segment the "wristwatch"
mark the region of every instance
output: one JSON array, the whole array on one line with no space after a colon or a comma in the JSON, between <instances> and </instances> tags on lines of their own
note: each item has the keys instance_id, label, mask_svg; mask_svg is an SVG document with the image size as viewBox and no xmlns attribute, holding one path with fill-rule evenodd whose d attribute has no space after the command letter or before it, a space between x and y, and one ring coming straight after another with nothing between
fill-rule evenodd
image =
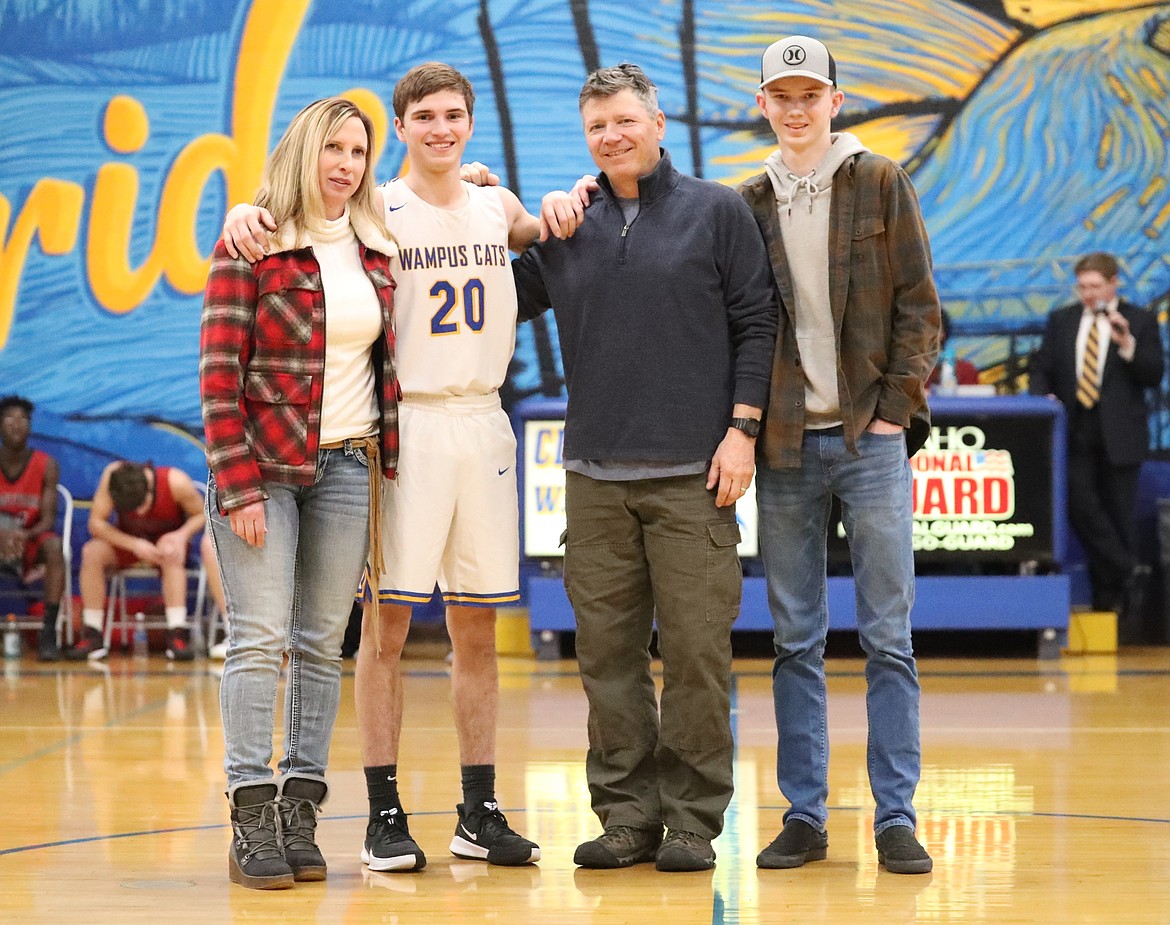
<instances>
[{"instance_id":1,"label":"wristwatch","mask_svg":"<svg viewBox=\"0 0 1170 925\"><path fill-rule=\"evenodd\" d=\"M758 437L761 429L761 420L752 418L732 418L730 424L731 427L739 430L749 437L754 438Z\"/></svg>"}]
</instances>

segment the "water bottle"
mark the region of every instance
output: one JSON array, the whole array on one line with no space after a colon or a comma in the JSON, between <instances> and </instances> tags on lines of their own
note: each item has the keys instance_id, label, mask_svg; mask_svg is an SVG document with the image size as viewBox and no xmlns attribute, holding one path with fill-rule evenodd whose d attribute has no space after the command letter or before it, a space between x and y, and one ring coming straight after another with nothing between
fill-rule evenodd
<instances>
[{"instance_id":1,"label":"water bottle","mask_svg":"<svg viewBox=\"0 0 1170 925\"><path fill-rule=\"evenodd\" d=\"M140 611L135 613L135 627L132 642L132 653L134 657L139 657L144 658L148 656L149 652L148 638L145 626L145 614Z\"/></svg>"},{"instance_id":2,"label":"water bottle","mask_svg":"<svg viewBox=\"0 0 1170 925\"><path fill-rule=\"evenodd\" d=\"M946 395L955 393L958 385L956 371L956 358L954 350L950 348L944 348L940 354L939 361L939 376L937 388L938 393Z\"/></svg>"},{"instance_id":3,"label":"water bottle","mask_svg":"<svg viewBox=\"0 0 1170 925\"><path fill-rule=\"evenodd\" d=\"M3 646L4 650L4 657L12 659L18 659L21 654L21 639L20 632L16 625L16 616L12 613L8 613L4 636Z\"/></svg>"}]
</instances>

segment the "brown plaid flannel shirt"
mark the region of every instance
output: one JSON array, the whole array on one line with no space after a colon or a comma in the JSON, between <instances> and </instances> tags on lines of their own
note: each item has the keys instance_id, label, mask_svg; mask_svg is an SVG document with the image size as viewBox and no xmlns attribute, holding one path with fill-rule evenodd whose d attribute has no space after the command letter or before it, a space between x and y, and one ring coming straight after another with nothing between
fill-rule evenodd
<instances>
[{"instance_id":1,"label":"brown plaid flannel shirt","mask_svg":"<svg viewBox=\"0 0 1170 925\"><path fill-rule=\"evenodd\" d=\"M865 151L846 161L834 176L830 214L829 251L830 300L837 340L839 398L846 445L855 452L857 439L875 416L907 428L908 452L916 452L930 431L925 385L936 361L941 317L926 230L912 183L901 167L886 158ZM795 334L793 286L781 237L773 187L765 172L746 182L739 190L752 209L766 242L782 304L766 424L757 450L765 463L774 468L798 467L805 424L805 382Z\"/></svg>"}]
</instances>

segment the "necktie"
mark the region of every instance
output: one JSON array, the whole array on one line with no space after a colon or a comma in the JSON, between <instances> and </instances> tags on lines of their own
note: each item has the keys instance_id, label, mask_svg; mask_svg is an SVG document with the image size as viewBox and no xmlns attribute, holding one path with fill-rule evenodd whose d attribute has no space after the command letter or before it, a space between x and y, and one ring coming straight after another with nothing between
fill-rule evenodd
<instances>
[{"instance_id":1,"label":"necktie","mask_svg":"<svg viewBox=\"0 0 1170 925\"><path fill-rule=\"evenodd\" d=\"M1086 341L1082 366L1082 371L1077 383L1076 396L1079 403L1086 409L1091 409L1096 405L1099 399L1099 359L1100 341L1099 328L1094 316Z\"/></svg>"}]
</instances>

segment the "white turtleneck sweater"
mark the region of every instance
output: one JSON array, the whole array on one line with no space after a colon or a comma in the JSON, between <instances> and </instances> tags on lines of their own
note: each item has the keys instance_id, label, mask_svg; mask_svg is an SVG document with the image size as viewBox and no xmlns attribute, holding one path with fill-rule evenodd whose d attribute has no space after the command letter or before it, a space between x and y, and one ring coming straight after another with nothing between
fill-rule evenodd
<instances>
[{"instance_id":1,"label":"white turtleneck sweater","mask_svg":"<svg viewBox=\"0 0 1170 925\"><path fill-rule=\"evenodd\" d=\"M357 239L351 226L348 209L343 216L335 221L326 220L322 227L309 233L313 251L320 267L325 307L325 366L320 438L322 444L377 433L379 417L371 352L373 345L383 334L381 310L374 289L361 264Z\"/></svg>"},{"instance_id":2,"label":"white turtleneck sweater","mask_svg":"<svg viewBox=\"0 0 1170 925\"><path fill-rule=\"evenodd\" d=\"M782 240L788 261L796 305L791 307L802 368L805 374L806 410L805 427L811 429L829 428L841 423L837 373L838 355L830 299L828 242L830 207L834 174L848 157L867 150L853 134L843 132L831 134L832 144L815 168L805 176L799 177L787 168L778 149L764 163L775 192Z\"/></svg>"}]
</instances>

